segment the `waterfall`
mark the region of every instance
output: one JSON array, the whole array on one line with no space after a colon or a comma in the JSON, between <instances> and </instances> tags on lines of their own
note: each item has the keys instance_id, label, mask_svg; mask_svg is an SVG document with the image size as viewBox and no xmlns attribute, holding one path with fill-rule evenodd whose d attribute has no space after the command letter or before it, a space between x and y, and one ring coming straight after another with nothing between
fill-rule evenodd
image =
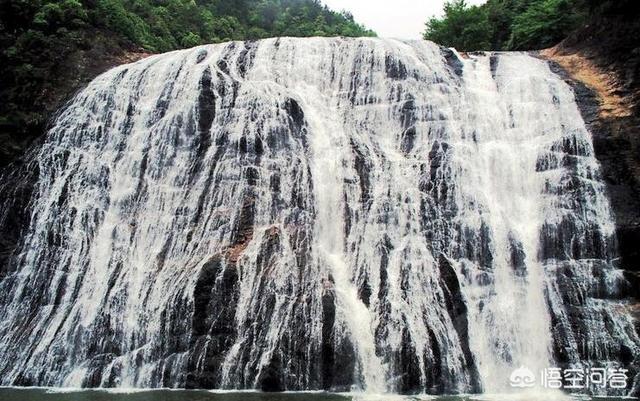
<instances>
[{"instance_id":1,"label":"waterfall","mask_svg":"<svg viewBox=\"0 0 640 401\"><path fill-rule=\"evenodd\" d=\"M375 39L283 38L203 46L159 55L110 70L94 80L61 111L23 173L34 183L30 202L22 202L28 216L15 250L0 269L0 384L87 387L163 387L435 393L509 392L509 373L523 365L535 372L548 367L624 367L636 374L640 343L626 308L625 281L615 264L615 228L593 147L571 87L542 60L524 53L479 53L463 55L428 42ZM3 202L0 227L17 204L9 195L19 171L0 179Z\"/></svg>"}]
</instances>

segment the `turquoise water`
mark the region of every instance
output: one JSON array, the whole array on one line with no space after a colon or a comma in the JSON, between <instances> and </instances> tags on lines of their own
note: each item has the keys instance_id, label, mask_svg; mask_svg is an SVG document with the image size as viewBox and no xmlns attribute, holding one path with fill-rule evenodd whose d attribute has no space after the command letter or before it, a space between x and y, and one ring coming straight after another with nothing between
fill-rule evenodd
<instances>
[{"instance_id":1,"label":"turquoise water","mask_svg":"<svg viewBox=\"0 0 640 401\"><path fill-rule=\"evenodd\" d=\"M69 390L34 388L0 388L0 401L420 401L424 400L445 401L547 401L555 400L578 401L613 401L632 400L628 398L612 398L581 396L564 396L556 397L528 395L475 395L453 396L409 396L352 394L312 393L271 393L249 392L216 392L197 390L152 390L128 392L120 391L88 390Z\"/></svg>"}]
</instances>

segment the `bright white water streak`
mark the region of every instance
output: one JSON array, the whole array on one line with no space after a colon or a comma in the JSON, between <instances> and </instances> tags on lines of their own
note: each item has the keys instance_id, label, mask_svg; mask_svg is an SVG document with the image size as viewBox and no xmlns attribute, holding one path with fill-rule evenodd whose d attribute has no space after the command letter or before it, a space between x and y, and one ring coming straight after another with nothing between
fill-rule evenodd
<instances>
[{"instance_id":1,"label":"bright white water streak","mask_svg":"<svg viewBox=\"0 0 640 401\"><path fill-rule=\"evenodd\" d=\"M477 54L465 58L431 43L375 39L279 39L207 46L160 55L114 69L97 78L59 115L37 157L39 178L29 228L5 278L0 283L0 380L2 384L65 386L168 387L365 390L371 392L509 392L509 373L522 365L534 371L548 367L631 366L639 341L617 291L622 279L612 264L614 227L590 139L569 86L542 61L525 54Z\"/></svg>"}]
</instances>

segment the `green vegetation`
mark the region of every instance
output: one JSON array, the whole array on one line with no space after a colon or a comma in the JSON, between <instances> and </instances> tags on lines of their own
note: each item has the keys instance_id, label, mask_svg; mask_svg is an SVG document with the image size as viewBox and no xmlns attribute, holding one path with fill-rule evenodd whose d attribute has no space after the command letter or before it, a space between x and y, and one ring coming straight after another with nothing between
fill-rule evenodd
<instances>
[{"instance_id":1,"label":"green vegetation","mask_svg":"<svg viewBox=\"0 0 640 401\"><path fill-rule=\"evenodd\" d=\"M444 8L444 18L441 19L435 18L430 19L427 24L427 30L424 38L449 47L454 47L459 50L478 49L485 49L491 47L492 32L493 30L489 23L488 14L485 8L477 6L467 6L464 0L458 0L445 3Z\"/></svg>"},{"instance_id":2,"label":"green vegetation","mask_svg":"<svg viewBox=\"0 0 640 401\"><path fill-rule=\"evenodd\" d=\"M452 0L445 4L443 18L432 18L427 23L427 28L424 34L425 39L432 40L446 46L451 46L463 51L484 50L520 50L545 48L556 44L587 20L590 11L597 2L593 0L490 0L479 6L468 6L464 0Z\"/></svg>"},{"instance_id":3,"label":"green vegetation","mask_svg":"<svg viewBox=\"0 0 640 401\"><path fill-rule=\"evenodd\" d=\"M149 50L161 52L200 44L233 40L256 39L277 36L370 36L374 33L355 23L351 14L334 12L314 0L172 0L139 0L135 1L115 0L94 0L93 19L97 25L105 26Z\"/></svg>"},{"instance_id":4,"label":"green vegetation","mask_svg":"<svg viewBox=\"0 0 640 401\"><path fill-rule=\"evenodd\" d=\"M255 39L276 36L374 36L373 32L356 23L350 13L332 11L315 0L0 0L0 166L4 165L33 138L42 134L46 122L52 113L76 90L84 83L109 66L115 64L125 49L142 49L152 52L161 52L203 44L232 40Z\"/></svg>"}]
</instances>

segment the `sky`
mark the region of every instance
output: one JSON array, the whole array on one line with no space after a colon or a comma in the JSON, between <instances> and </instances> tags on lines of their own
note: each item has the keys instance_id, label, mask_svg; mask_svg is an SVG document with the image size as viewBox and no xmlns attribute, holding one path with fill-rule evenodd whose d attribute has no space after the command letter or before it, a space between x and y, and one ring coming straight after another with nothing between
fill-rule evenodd
<instances>
[{"instance_id":1,"label":"sky","mask_svg":"<svg viewBox=\"0 0 640 401\"><path fill-rule=\"evenodd\" d=\"M441 16L444 0L320 0L335 11L348 10L353 14L356 21L375 31L381 37L386 37L408 39L419 39L425 28L425 22L434 15ZM467 4L482 4L487 0L467 0Z\"/></svg>"}]
</instances>

